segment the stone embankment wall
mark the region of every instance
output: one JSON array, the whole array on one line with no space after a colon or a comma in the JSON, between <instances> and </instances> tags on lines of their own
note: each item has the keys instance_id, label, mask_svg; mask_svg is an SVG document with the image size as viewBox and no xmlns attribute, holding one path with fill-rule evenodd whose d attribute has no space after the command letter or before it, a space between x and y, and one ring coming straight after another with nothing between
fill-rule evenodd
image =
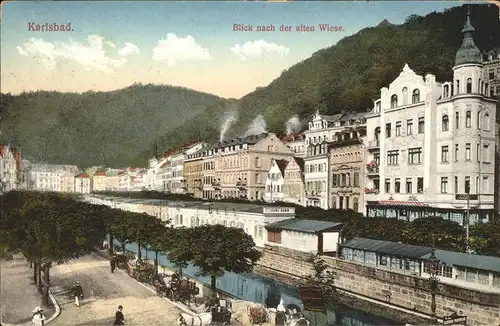
<instances>
[{"instance_id":1,"label":"stone embankment wall","mask_svg":"<svg viewBox=\"0 0 500 326\"><path fill-rule=\"evenodd\" d=\"M431 314L431 294L428 280L421 278L378 269L329 257L322 257L326 262L337 274L336 286L342 290L384 303L389 304L395 308L401 308L429 315ZM500 318L500 294L487 293L466 289L451 285L440 283L437 290L436 299L436 313L438 317L449 316L454 312L467 317L467 323L471 325L491 325ZM274 274L282 273L284 278L292 279L296 276L297 280L304 276L312 274L312 265L309 261L313 256L288 249L273 247L267 247L263 252L263 256L259 263L261 270L270 269Z\"/></svg>"}]
</instances>

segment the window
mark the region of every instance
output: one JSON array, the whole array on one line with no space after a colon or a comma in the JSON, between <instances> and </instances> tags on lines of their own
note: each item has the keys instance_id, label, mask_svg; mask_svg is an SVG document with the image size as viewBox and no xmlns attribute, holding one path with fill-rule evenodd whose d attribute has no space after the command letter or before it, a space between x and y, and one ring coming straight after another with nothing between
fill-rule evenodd
<instances>
[{"instance_id":1,"label":"window","mask_svg":"<svg viewBox=\"0 0 500 326\"><path fill-rule=\"evenodd\" d=\"M359 172L354 172L353 179L353 186L355 187L359 187L360 185L360 183Z\"/></svg>"},{"instance_id":2,"label":"window","mask_svg":"<svg viewBox=\"0 0 500 326\"><path fill-rule=\"evenodd\" d=\"M465 148L465 159L466 161L470 161L471 159L471 145L470 143L466 143Z\"/></svg>"},{"instance_id":3,"label":"window","mask_svg":"<svg viewBox=\"0 0 500 326\"><path fill-rule=\"evenodd\" d=\"M397 136L401 136L401 128L402 124L401 121L397 121L399 122L396 122L395 135L395 136L399 137Z\"/></svg>"},{"instance_id":4,"label":"window","mask_svg":"<svg viewBox=\"0 0 500 326\"><path fill-rule=\"evenodd\" d=\"M397 150L390 150L392 151L388 151L387 158L388 165L398 165L398 161L399 151Z\"/></svg>"},{"instance_id":5,"label":"window","mask_svg":"<svg viewBox=\"0 0 500 326\"><path fill-rule=\"evenodd\" d=\"M411 164L420 164L422 161L422 149L421 147L419 148L412 148L408 150L408 163Z\"/></svg>"},{"instance_id":6,"label":"window","mask_svg":"<svg viewBox=\"0 0 500 326\"><path fill-rule=\"evenodd\" d=\"M419 89L415 89L413 92L412 97L412 102L413 104L421 102L420 101L420 93Z\"/></svg>"},{"instance_id":7,"label":"window","mask_svg":"<svg viewBox=\"0 0 500 326\"><path fill-rule=\"evenodd\" d=\"M396 178L395 181L395 187L394 192L396 193L400 193L401 191L401 182L400 178Z\"/></svg>"},{"instance_id":8,"label":"window","mask_svg":"<svg viewBox=\"0 0 500 326\"><path fill-rule=\"evenodd\" d=\"M422 181L424 181L423 177L418 177L417 180L417 192L419 193L423 193L424 186L424 182Z\"/></svg>"},{"instance_id":9,"label":"window","mask_svg":"<svg viewBox=\"0 0 500 326\"><path fill-rule=\"evenodd\" d=\"M398 105L398 98L396 94L395 94L391 96L391 108L396 108Z\"/></svg>"},{"instance_id":10,"label":"window","mask_svg":"<svg viewBox=\"0 0 500 326\"><path fill-rule=\"evenodd\" d=\"M490 97L494 97L495 95L494 90L494 86L491 86L490 91Z\"/></svg>"},{"instance_id":11,"label":"window","mask_svg":"<svg viewBox=\"0 0 500 326\"><path fill-rule=\"evenodd\" d=\"M255 167L259 168L260 166L260 158L259 157L255 157Z\"/></svg>"},{"instance_id":12,"label":"window","mask_svg":"<svg viewBox=\"0 0 500 326\"><path fill-rule=\"evenodd\" d=\"M484 163L488 163L490 162L489 157L489 144L484 144L483 147L483 161Z\"/></svg>"},{"instance_id":13,"label":"window","mask_svg":"<svg viewBox=\"0 0 500 326\"><path fill-rule=\"evenodd\" d=\"M486 130L490 130L490 122L489 115L490 114L486 113L483 118L483 129Z\"/></svg>"},{"instance_id":14,"label":"window","mask_svg":"<svg viewBox=\"0 0 500 326\"><path fill-rule=\"evenodd\" d=\"M483 176L482 181L482 193L484 194L488 194L489 192L489 177L487 176Z\"/></svg>"},{"instance_id":15,"label":"window","mask_svg":"<svg viewBox=\"0 0 500 326\"><path fill-rule=\"evenodd\" d=\"M386 126L386 138L390 138L391 136L391 123L387 123Z\"/></svg>"},{"instance_id":16,"label":"window","mask_svg":"<svg viewBox=\"0 0 500 326\"><path fill-rule=\"evenodd\" d=\"M424 133L425 122L425 118L424 117L420 117L419 119L418 117L418 133Z\"/></svg>"},{"instance_id":17,"label":"window","mask_svg":"<svg viewBox=\"0 0 500 326\"><path fill-rule=\"evenodd\" d=\"M476 176L475 187L475 193L478 194L480 193L480 180L479 176Z\"/></svg>"},{"instance_id":18,"label":"window","mask_svg":"<svg viewBox=\"0 0 500 326\"><path fill-rule=\"evenodd\" d=\"M471 92L472 94L472 79L470 78L467 79L466 89L466 93L470 94Z\"/></svg>"},{"instance_id":19,"label":"window","mask_svg":"<svg viewBox=\"0 0 500 326\"><path fill-rule=\"evenodd\" d=\"M412 184L412 178L406 178L406 193L411 193L409 194L413 193Z\"/></svg>"},{"instance_id":20,"label":"window","mask_svg":"<svg viewBox=\"0 0 500 326\"><path fill-rule=\"evenodd\" d=\"M460 82L457 78L456 83L456 94L458 95L460 92Z\"/></svg>"},{"instance_id":21,"label":"window","mask_svg":"<svg viewBox=\"0 0 500 326\"><path fill-rule=\"evenodd\" d=\"M391 189L390 190L391 186L390 188L391 185L390 180L391 179L387 178L385 180L385 193L390 193Z\"/></svg>"},{"instance_id":22,"label":"window","mask_svg":"<svg viewBox=\"0 0 500 326\"><path fill-rule=\"evenodd\" d=\"M413 133L413 121L414 120L410 119L408 120L407 121L407 135L412 135Z\"/></svg>"},{"instance_id":23,"label":"window","mask_svg":"<svg viewBox=\"0 0 500 326\"><path fill-rule=\"evenodd\" d=\"M449 97L449 85L445 85L444 88L444 96L445 98Z\"/></svg>"},{"instance_id":24,"label":"window","mask_svg":"<svg viewBox=\"0 0 500 326\"><path fill-rule=\"evenodd\" d=\"M448 193L448 178L446 177L441 177L441 193L445 194Z\"/></svg>"},{"instance_id":25,"label":"window","mask_svg":"<svg viewBox=\"0 0 500 326\"><path fill-rule=\"evenodd\" d=\"M466 111L466 128L471 128L471 111Z\"/></svg>"},{"instance_id":26,"label":"window","mask_svg":"<svg viewBox=\"0 0 500 326\"><path fill-rule=\"evenodd\" d=\"M334 174L332 177L332 187L334 187L334 188L338 186L338 179L339 175Z\"/></svg>"},{"instance_id":27,"label":"window","mask_svg":"<svg viewBox=\"0 0 500 326\"><path fill-rule=\"evenodd\" d=\"M380 165L380 153L378 152L376 153L374 153L373 158L374 156L374 161L378 164L376 165Z\"/></svg>"},{"instance_id":28,"label":"window","mask_svg":"<svg viewBox=\"0 0 500 326\"><path fill-rule=\"evenodd\" d=\"M460 121L460 116L459 112L455 112L455 129L459 129Z\"/></svg>"},{"instance_id":29,"label":"window","mask_svg":"<svg viewBox=\"0 0 500 326\"><path fill-rule=\"evenodd\" d=\"M495 78L495 74L494 69L489 69L489 79L491 80Z\"/></svg>"},{"instance_id":30,"label":"window","mask_svg":"<svg viewBox=\"0 0 500 326\"><path fill-rule=\"evenodd\" d=\"M457 193L458 193L459 183L458 178L456 175L454 178L454 192Z\"/></svg>"},{"instance_id":31,"label":"window","mask_svg":"<svg viewBox=\"0 0 500 326\"><path fill-rule=\"evenodd\" d=\"M354 197L353 200L353 209L354 211L358 211L359 207L359 202L357 201L359 201L357 197Z\"/></svg>"},{"instance_id":32,"label":"window","mask_svg":"<svg viewBox=\"0 0 500 326\"><path fill-rule=\"evenodd\" d=\"M458 162L459 158L459 145L457 144L455 144L455 151L454 156L455 162Z\"/></svg>"},{"instance_id":33,"label":"window","mask_svg":"<svg viewBox=\"0 0 500 326\"><path fill-rule=\"evenodd\" d=\"M403 101L403 105L406 105L407 103L407 87L405 87L402 89Z\"/></svg>"},{"instance_id":34,"label":"window","mask_svg":"<svg viewBox=\"0 0 500 326\"><path fill-rule=\"evenodd\" d=\"M444 115L442 118L442 131L448 131L449 129L449 119L448 115Z\"/></svg>"},{"instance_id":35,"label":"window","mask_svg":"<svg viewBox=\"0 0 500 326\"><path fill-rule=\"evenodd\" d=\"M442 163L446 163L449 162L449 146L447 145L443 146L442 145L441 152L441 161Z\"/></svg>"},{"instance_id":36,"label":"window","mask_svg":"<svg viewBox=\"0 0 500 326\"><path fill-rule=\"evenodd\" d=\"M477 162L480 162L480 145L478 142L476 145L476 158Z\"/></svg>"},{"instance_id":37,"label":"window","mask_svg":"<svg viewBox=\"0 0 500 326\"><path fill-rule=\"evenodd\" d=\"M387 266L387 257L382 255L379 258L379 264L383 266Z\"/></svg>"},{"instance_id":38,"label":"window","mask_svg":"<svg viewBox=\"0 0 500 326\"><path fill-rule=\"evenodd\" d=\"M465 193L468 194L470 193L470 176L466 176L465 178L464 187Z\"/></svg>"}]
</instances>

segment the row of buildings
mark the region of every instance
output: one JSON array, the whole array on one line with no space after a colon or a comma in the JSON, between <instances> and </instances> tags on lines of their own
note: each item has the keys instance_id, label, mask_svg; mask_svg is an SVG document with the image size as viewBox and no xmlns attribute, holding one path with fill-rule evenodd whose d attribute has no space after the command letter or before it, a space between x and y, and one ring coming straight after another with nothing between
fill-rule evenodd
<instances>
[{"instance_id":1,"label":"row of buildings","mask_svg":"<svg viewBox=\"0 0 500 326\"><path fill-rule=\"evenodd\" d=\"M295 207L266 207L265 205L242 203L192 201L173 201L153 199L139 199L123 198L91 194L83 197L84 201L97 205L102 205L121 210L152 215L175 227L193 227L210 224L218 224L230 227L239 228L252 237L257 247L265 248L269 246L303 252L337 257L343 260L378 269L427 278L429 277L428 260L429 254L434 251L432 247L423 247L370 239L355 238L345 242L342 238L342 224L326 221L295 219ZM476 290L500 293L500 258L474 255L474 259L470 259L470 254L440 250L434 252L442 264L439 269L440 282Z\"/></svg>"},{"instance_id":2,"label":"row of buildings","mask_svg":"<svg viewBox=\"0 0 500 326\"><path fill-rule=\"evenodd\" d=\"M212 144L201 142L184 146L178 150L166 152L163 157L150 159L148 168L96 169L77 175L76 167L56 166L52 181L49 172L41 172L40 166L34 165L28 169L28 188L40 190L67 191L71 188L71 174L75 177L73 190L78 192L155 190L165 192L191 194L196 198L210 200L233 198L273 202L280 201L326 209L351 209L373 217L381 216L410 220L425 216L439 216L461 223L468 217L471 223L488 220L499 207L499 162L497 98L500 94L500 49L492 50L485 55L475 45L473 37L474 29L468 16L463 32L463 44L457 52L452 81L440 83L433 74L418 75L406 64L396 79L387 87L382 88L371 109L361 113L344 111L336 115L326 115L316 112L303 133L279 137L272 132L223 140ZM69 180L63 181L65 174Z\"/></svg>"}]
</instances>

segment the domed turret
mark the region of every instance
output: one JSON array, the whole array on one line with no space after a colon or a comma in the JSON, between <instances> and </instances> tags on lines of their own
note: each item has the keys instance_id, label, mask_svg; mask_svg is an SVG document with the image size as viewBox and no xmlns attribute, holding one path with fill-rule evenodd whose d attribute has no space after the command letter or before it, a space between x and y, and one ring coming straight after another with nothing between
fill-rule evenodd
<instances>
[{"instance_id":1,"label":"domed turret","mask_svg":"<svg viewBox=\"0 0 500 326\"><path fill-rule=\"evenodd\" d=\"M475 44L473 38L473 34L475 30L470 21L470 12L469 10L467 17L465 25L462 31L463 36L463 41L461 46L456 55L456 59L455 64L457 66L462 64L473 63L482 63L482 56L481 52Z\"/></svg>"}]
</instances>

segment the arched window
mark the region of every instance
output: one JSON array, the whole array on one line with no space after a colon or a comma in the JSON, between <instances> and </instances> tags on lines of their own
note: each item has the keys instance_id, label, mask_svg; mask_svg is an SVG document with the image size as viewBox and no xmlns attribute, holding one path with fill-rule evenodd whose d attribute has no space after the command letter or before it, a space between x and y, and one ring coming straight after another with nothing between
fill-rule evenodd
<instances>
[{"instance_id":1,"label":"arched window","mask_svg":"<svg viewBox=\"0 0 500 326\"><path fill-rule=\"evenodd\" d=\"M407 95L408 91L407 87L405 87L402 89L403 101L403 105L406 105L407 104L408 94Z\"/></svg>"},{"instance_id":2,"label":"arched window","mask_svg":"<svg viewBox=\"0 0 500 326\"><path fill-rule=\"evenodd\" d=\"M381 131L380 127L376 127L375 130L375 135L374 133L375 139L375 140L379 140Z\"/></svg>"},{"instance_id":3,"label":"arched window","mask_svg":"<svg viewBox=\"0 0 500 326\"><path fill-rule=\"evenodd\" d=\"M481 88L482 86L482 82L480 77L478 81L478 87L477 85L478 91L478 93L481 94L482 92Z\"/></svg>"},{"instance_id":4,"label":"arched window","mask_svg":"<svg viewBox=\"0 0 500 326\"><path fill-rule=\"evenodd\" d=\"M444 88L444 98L450 97L449 96L449 85L445 85Z\"/></svg>"},{"instance_id":5,"label":"arched window","mask_svg":"<svg viewBox=\"0 0 500 326\"><path fill-rule=\"evenodd\" d=\"M473 79L469 78L468 77L466 87L466 91L468 94L472 93L472 80Z\"/></svg>"},{"instance_id":6,"label":"arched window","mask_svg":"<svg viewBox=\"0 0 500 326\"><path fill-rule=\"evenodd\" d=\"M455 129L459 129L460 123L460 116L459 112L456 112L455 115Z\"/></svg>"},{"instance_id":7,"label":"arched window","mask_svg":"<svg viewBox=\"0 0 500 326\"><path fill-rule=\"evenodd\" d=\"M483 118L483 126L484 130L490 130L490 120L489 115L490 114L486 113Z\"/></svg>"},{"instance_id":8,"label":"arched window","mask_svg":"<svg viewBox=\"0 0 500 326\"><path fill-rule=\"evenodd\" d=\"M449 119L448 115L443 115L442 120L442 131L448 131L449 129Z\"/></svg>"},{"instance_id":9,"label":"arched window","mask_svg":"<svg viewBox=\"0 0 500 326\"><path fill-rule=\"evenodd\" d=\"M412 102L413 104L421 102L420 101L420 93L419 89L415 89L413 92L412 98Z\"/></svg>"},{"instance_id":10,"label":"arched window","mask_svg":"<svg viewBox=\"0 0 500 326\"><path fill-rule=\"evenodd\" d=\"M466 111L466 128L471 128L471 111Z\"/></svg>"},{"instance_id":11,"label":"arched window","mask_svg":"<svg viewBox=\"0 0 500 326\"><path fill-rule=\"evenodd\" d=\"M458 95L460 92L460 82L457 78L456 83L456 94Z\"/></svg>"},{"instance_id":12,"label":"arched window","mask_svg":"<svg viewBox=\"0 0 500 326\"><path fill-rule=\"evenodd\" d=\"M391 108L394 108L398 106L398 98L396 94L395 94L391 96Z\"/></svg>"}]
</instances>

